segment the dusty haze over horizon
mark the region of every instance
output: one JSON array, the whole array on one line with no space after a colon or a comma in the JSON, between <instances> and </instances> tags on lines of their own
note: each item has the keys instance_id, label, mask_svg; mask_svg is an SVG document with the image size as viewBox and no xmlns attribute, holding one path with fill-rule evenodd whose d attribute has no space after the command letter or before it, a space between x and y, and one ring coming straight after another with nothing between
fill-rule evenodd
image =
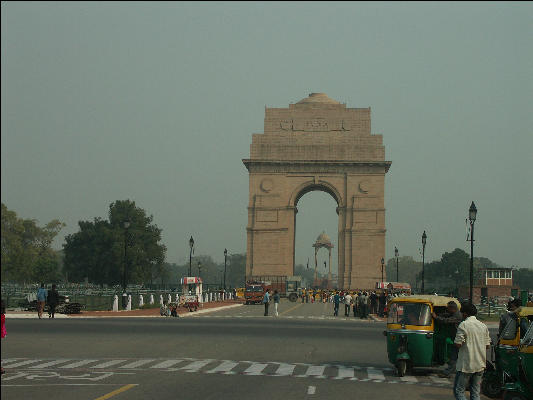
<instances>
[{"instance_id":1,"label":"dusty haze over horizon","mask_svg":"<svg viewBox=\"0 0 533 400\"><path fill-rule=\"evenodd\" d=\"M393 162L385 181L386 259L394 256L394 247L420 261L421 233L427 231L426 260L431 261L458 247L468 252L465 221L471 201L478 207L474 253L505 266L533 267L533 177L531 172L533 141L533 52L531 48L533 4L525 2L397 3L235 3L127 2L123 3L1 2L1 201L23 218L36 218L41 226L56 217L67 224L53 245L60 250L65 236L78 231L78 221L107 217L110 202L129 199L154 216L154 223L163 229L163 242L167 247L167 261L181 263L189 259L188 237L194 236L197 254L210 255L220 263L225 247L231 253L245 253L248 195L248 173L241 160L248 157L253 133L262 133L265 107L287 107L314 92L322 92L350 107L372 107L372 134L382 134L387 159ZM334 242L333 271L337 268L337 217L334 199L322 191L306 194L297 206L296 263L313 265L313 242L324 229ZM327 250L319 251L319 267L327 257Z\"/></svg>"}]
</instances>

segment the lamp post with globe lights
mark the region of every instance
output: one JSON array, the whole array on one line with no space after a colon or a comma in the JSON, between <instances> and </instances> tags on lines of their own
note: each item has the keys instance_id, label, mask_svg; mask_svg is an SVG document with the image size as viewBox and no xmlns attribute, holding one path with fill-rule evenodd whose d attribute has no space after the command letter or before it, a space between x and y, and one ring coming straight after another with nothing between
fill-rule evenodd
<instances>
[{"instance_id":1,"label":"lamp post with globe lights","mask_svg":"<svg viewBox=\"0 0 533 400\"><path fill-rule=\"evenodd\" d=\"M424 294L424 288L425 290L424 283L424 273L425 253L425 249L427 238L427 236L425 230L424 231L422 237L422 294Z\"/></svg>"},{"instance_id":2,"label":"lamp post with globe lights","mask_svg":"<svg viewBox=\"0 0 533 400\"><path fill-rule=\"evenodd\" d=\"M192 236L191 236L189 241L190 251L190 256L189 271L188 275L191 276L192 266L192 254L194 247L194 240Z\"/></svg>"},{"instance_id":3,"label":"lamp post with globe lights","mask_svg":"<svg viewBox=\"0 0 533 400\"><path fill-rule=\"evenodd\" d=\"M476 220L477 213L477 209L473 201L472 201L471 205L469 209L470 234L471 249L470 266L470 286L469 299L472 304L474 303L473 296L473 253L474 231L474 224Z\"/></svg>"}]
</instances>

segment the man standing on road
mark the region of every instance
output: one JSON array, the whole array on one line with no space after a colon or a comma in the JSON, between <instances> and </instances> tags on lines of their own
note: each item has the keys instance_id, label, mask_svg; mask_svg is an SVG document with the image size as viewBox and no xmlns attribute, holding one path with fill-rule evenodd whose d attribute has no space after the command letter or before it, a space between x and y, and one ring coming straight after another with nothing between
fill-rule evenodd
<instances>
[{"instance_id":1,"label":"man standing on road","mask_svg":"<svg viewBox=\"0 0 533 400\"><path fill-rule=\"evenodd\" d=\"M338 292L335 292L334 299L333 297L334 309L334 316L338 316L338 312L340 303L340 296Z\"/></svg>"},{"instance_id":2,"label":"man standing on road","mask_svg":"<svg viewBox=\"0 0 533 400\"><path fill-rule=\"evenodd\" d=\"M268 316L268 310L270 299L270 289L267 289L265 292L264 297L262 301L264 305L265 309L264 316Z\"/></svg>"},{"instance_id":3,"label":"man standing on road","mask_svg":"<svg viewBox=\"0 0 533 400\"><path fill-rule=\"evenodd\" d=\"M280 296L277 290L275 290L274 293L273 297L275 309L275 315L276 317L279 316L278 312L278 308L280 301Z\"/></svg>"},{"instance_id":4,"label":"man standing on road","mask_svg":"<svg viewBox=\"0 0 533 400\"><path fill-rule=\"evenodd\" d=\"M449 334L451 338L455 338L457 331L458 325L462 322L463 318L461 313L458 308L457 304L453 301L447 302L447 312L440 315L438 315L434 312L431 313L435 321L439 321L439 322L447 327ZM455 373L458 354L458 348L455 346L453 346L447 368L438 376L448 378L453 373Z\"/></svg>"},{"instance_id":5,"label":"man standing on road","mask_svg":"<svg viewBox=\"0 0 533 400\"><path fill-rule=\"evenodd\" d=\"M59 302L59 295L56 289L56 284L52 284L52 289L48 292L47 301L49 309L49 318L55 318L55 309L57 306Z\"/></svg>"},{"instance_id":6,"label":"man standing on road","mask_svg":"<svg viewBox=\"0 0 533 400\"><path fill-rule=\"evenodd\" d=\"M386 305L386 296L384 291L382 291L378 299L378 316L382 318L383 316L384 318L384 312Z\"/></svg>"},{"instance_id":7,"label":"man standing on road","mask_svg":"<svg viewBox=\"0 0 533 400\"><path fill-rule=\"evenodd\" d=\"M352 300L352 297L349 292L346 292L346 294L344 298L345 310L345 316L348 317L349 317L351 304Z\"/></svg>"},{"instance_id":8,"label":"man standing on road","mask_svg":"<svg viewBox=\"0 0 533 400\"><path fill-rule=\"evenodd\" d=\"M44 308L45 303L47 296L47 292L45 288L44 287L44 283L41 283L39 290L38 288L37 297L37 310L39 319L41 319Z\"/></svg>"},{"instance_id":9,"label":"man standing on road","mask_svg":"<svg viewBox=\"0 0 533 400\"><path fill-rule=\"evenodd\" d=\"M368 313L368 297L366 292L362 292L362 293L358 298L359 303L358 305L360 308L360 318L363 319L367 319Z\"/></svg>"},{"instance_id":10,"label":"man standing on road","mask_svg":"<svg viewBox=\"0 0 533 400\"><path fill-rule=\"evenodd\" d=\"M520 299L513 299L508 302L507 307L508 311L500 316L498 333L497 335L499 339L503 331L508 324L512 320L517 320L516 310L522 305Z\"/></svg>"},{"instance_id":11,"label":"man standing on road","mask_svg":"<svg viewBox=\"0 0 533 400\"><path fill-rule=\"evenodd\" d=\"M456 366L457 371L454 383L454 395L456 400L466 400L465 393L466 388L470 381L470 400L480 400L480 387L481 381L486 365L486 351L490 345L490 338L487 326L476 318L477 310L475 306L470 303L466 303L460 308L464 319L458 326L457 332L454 343L459 350Z\"/></svg>"}]
</instances>

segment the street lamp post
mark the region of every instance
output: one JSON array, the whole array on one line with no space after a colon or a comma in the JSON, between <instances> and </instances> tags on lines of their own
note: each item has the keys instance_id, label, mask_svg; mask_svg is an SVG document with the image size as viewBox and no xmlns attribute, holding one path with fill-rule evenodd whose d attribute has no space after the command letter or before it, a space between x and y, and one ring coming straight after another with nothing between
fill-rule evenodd
<instances>
[{"instance_id":1,"label":"street lamp post","mask_svg":"<svg viewBox=\"0 0 533 400\"><path fill-rule=\"evenodd\" d=\"M384 259L382 256L381 261L381 284L383 287L384 275Z\"/></svg>"},{"instance_id":2,"label":"street lamp post","mask_svg":"<svg viewBox=\"0 0 533 400\"><path fill-rule=\"evenodd\" d=\"M396 282L399 282L399 273L398 262L399 252L396 246L395 249L395 253L397 272L397 277Z\"/></svg>"},{"instance_id":3,"label":"street lamp post","mask_svg":"<svg viewBox=\"0 0 533 400\"><path fill-rule=\"evenodd\" d=\"M476 220L477 213L477 209L473 201L472 201L471 205L469 209L470 232L471 251L470 264L470 301L472 304L474 303L473 298L473 253L474 231L474 224Z\"/></svg>"},{"instance_id":4,"label":"street lamp post","mask_svg":"<svg viewBox=\"0 0 533 400\"><path fill-rule=\"evenodd\" d=\"M189 271L188 276L191 276L192 272L192 254L194 246L194 240L192 236L191 236L189 241L190 251L190 258Z\"/></svg>"},{"instance_id":5,"label":"street lamp post","mask_svg":"<svg viewBox=\"0 0 533 400\"><path fill-rule=\"evenodd\" d=\"M131 221L127 220L123 222L124 232L124 260L123 281L123 286L124 292L126 291L127 283L127 245L128 233L128 229L130 226L130 222Z\"/></svg>"},{"instance_id":6,"label":"street lamp post","mask_svg":"<svg viewBox=\"0 0 533 400\"><path fill-rule=\"evenodd\" d=\"M425 249L427 237L425 230L424 231L422 237L422 289L422 294L424 294L425 288L424 284L425 282L424 277Z\"/></svg>"},{"instance_id":7,"label":"street lamp post","mask_svg":"<svg viewBox=\"0 0 533 400\"><path fill-rule=\"evenodd\" d=\"M225 249L224 252L224 283L223 287L225 291L226 289L226 276L227 258L227 249Z\"/></svg>"}]
</instances>

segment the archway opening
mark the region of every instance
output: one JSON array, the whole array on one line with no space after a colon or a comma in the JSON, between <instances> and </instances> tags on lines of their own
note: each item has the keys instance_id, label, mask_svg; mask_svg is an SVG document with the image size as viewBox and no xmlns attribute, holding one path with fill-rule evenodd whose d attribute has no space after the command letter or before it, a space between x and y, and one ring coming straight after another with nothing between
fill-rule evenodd
<instances>
[{"instance_id":1,"label":"archway opening","mask_svg":"<svg viewBox=\"0 0 533 400\"><path fill-rule=\"evenodd\" d=\"M319 248L316 255L316 262L319 281L325 285L331 267L332 280L331 285L335 287L338 275L338 229L339 219L337 213L337 203L334 192L322 186L310 186L299 193L295 200L297 211L295 218L295 235L294 246L295 274L301 275L304 280L303 285L307 287L313 286L315 273L315 244L319 236L324 233L333 246L331 250L331 263L328 249L324 247Z\"/></svg>"}]
</instances>

